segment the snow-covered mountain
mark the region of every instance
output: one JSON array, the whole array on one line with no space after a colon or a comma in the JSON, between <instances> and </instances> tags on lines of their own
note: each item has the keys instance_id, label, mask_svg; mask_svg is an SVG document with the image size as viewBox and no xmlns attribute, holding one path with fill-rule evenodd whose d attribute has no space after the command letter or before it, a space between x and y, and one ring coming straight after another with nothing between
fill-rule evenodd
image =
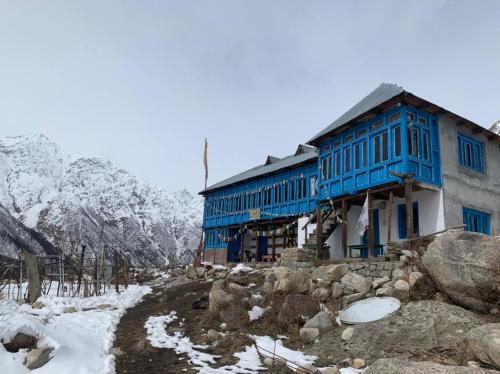
<instances>
[{"instance_id":1,"label":"snow-covered mountain","mask_svg":"<svg viewBox=\"0 0 500 374\"><path fill-rule=\"evenodd\" d=\"M192 196L186 191L169 193L148 184L124 170L117 168L108 161L96 158L75 158L66 153L56 144L43 135L10 137L0 140L0 203L9 210L12 215L25 225L41 233L56 247L68 253L78 251L81 245L87 245L87 251L98 252L106 246L107 256L111 256L112 249L122 252L134 263L140 265L159 265L189 262L193 257L193 253L200 239L203 204L201 198Z\"/></svg>"},{"instance_id":2,"label":"snow-covered mountain","mask_svg":"<svg viewBox=\"0 0 500 374\"><path fill-rule=\"evenodd\" d=\"M500 120L496 122L490 127L490 129L489 130L499 135L500 135Z\"/></svg>"}]
</instances>

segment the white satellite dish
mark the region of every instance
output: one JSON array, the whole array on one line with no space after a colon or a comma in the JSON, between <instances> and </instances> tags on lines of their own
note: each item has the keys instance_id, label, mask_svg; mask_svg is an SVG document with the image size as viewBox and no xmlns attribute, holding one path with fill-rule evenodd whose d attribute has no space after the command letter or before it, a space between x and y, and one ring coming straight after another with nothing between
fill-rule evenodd
<instances>
[{"instance_id":1,"label":"white satellite dish","mask_svg":"<svg viewBox=\"0 0 500 374\"><path fill-rule=\"evenodd\" d=\"M379 320L387 316L396 311L400 308L401 304L398 299L391 297L373 297L356 302L355 302L350 305L344 310L339 315L341 321L346 324L360 324Z\"/></svg>"}]
</instances>

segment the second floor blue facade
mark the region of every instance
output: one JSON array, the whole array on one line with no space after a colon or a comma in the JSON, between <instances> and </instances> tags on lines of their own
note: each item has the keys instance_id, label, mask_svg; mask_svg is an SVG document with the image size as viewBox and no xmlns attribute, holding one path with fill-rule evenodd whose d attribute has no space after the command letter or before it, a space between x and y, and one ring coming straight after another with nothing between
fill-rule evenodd
<instances>
[{"instance_id":1,"label":"second floor blue facade","mask_svg":"<svg viewBox=\"0 0 500 374\"><path fill-rule=\"evenodd\" d=\"M316 209L318 196L317 191L318 165L315 156L309 163L275 173L271 175L267 175L214 191L210 191L205 194L205 201L203 223L203 228L216 227L221 227L297 215L310 212ZM256 213L257 217L251 217L251 213Z\"/></svg>"},{"instance_id":2,"label":"second floor blue facade","mask_svg":"<svg viewBox=\"0 0 500 374\"><path fill-rule=\"evenodd\" d=\"M369 120L350 127L339 133L326 138L318 146L319 156L318 160L319 168L319 198L324 200L355 192L390 182L396 182L401 181L390 172L413 173L415 180L439 186L441 182L438 125L437 117L431 114L407 105L401 105L393 108Z\"/></svg>"}]
</instances>

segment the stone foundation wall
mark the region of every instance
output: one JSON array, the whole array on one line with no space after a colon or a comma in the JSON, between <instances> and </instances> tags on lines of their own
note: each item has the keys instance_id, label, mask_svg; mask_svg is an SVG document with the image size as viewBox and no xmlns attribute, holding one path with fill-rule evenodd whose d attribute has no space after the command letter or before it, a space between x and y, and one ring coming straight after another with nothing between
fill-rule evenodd
<instances>
[{"instance_id":1,"label":"stone foundation wall","mask_svg":"<svg viewBox=\"0 0 500 374\"><path fill-rule=\"evenodd\" d=\"M363 276L371 280L382 277L387 276L392 279L393 270L401 268L402 263L398 261L392 261L390 262L360 262L348 263L349 270L353 272Z\"/></svg>"}]
</instances>

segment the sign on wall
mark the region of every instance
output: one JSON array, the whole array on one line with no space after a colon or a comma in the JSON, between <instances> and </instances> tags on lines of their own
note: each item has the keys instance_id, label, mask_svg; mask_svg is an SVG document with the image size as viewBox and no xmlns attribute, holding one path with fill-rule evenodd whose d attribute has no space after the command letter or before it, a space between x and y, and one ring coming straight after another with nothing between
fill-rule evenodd
<instances>
[{"instance_id":1,"label":"sign on wall","mask_svg":"<svg viewBox=\"0 0 500 374\"><path fill-rule=\"evenodd\" d=\"M260 220L261 218L261 209L259 208L255 208L257 209L250 209L249 214L249 219L252 220Z\"/></svg>"}]
</instances>

